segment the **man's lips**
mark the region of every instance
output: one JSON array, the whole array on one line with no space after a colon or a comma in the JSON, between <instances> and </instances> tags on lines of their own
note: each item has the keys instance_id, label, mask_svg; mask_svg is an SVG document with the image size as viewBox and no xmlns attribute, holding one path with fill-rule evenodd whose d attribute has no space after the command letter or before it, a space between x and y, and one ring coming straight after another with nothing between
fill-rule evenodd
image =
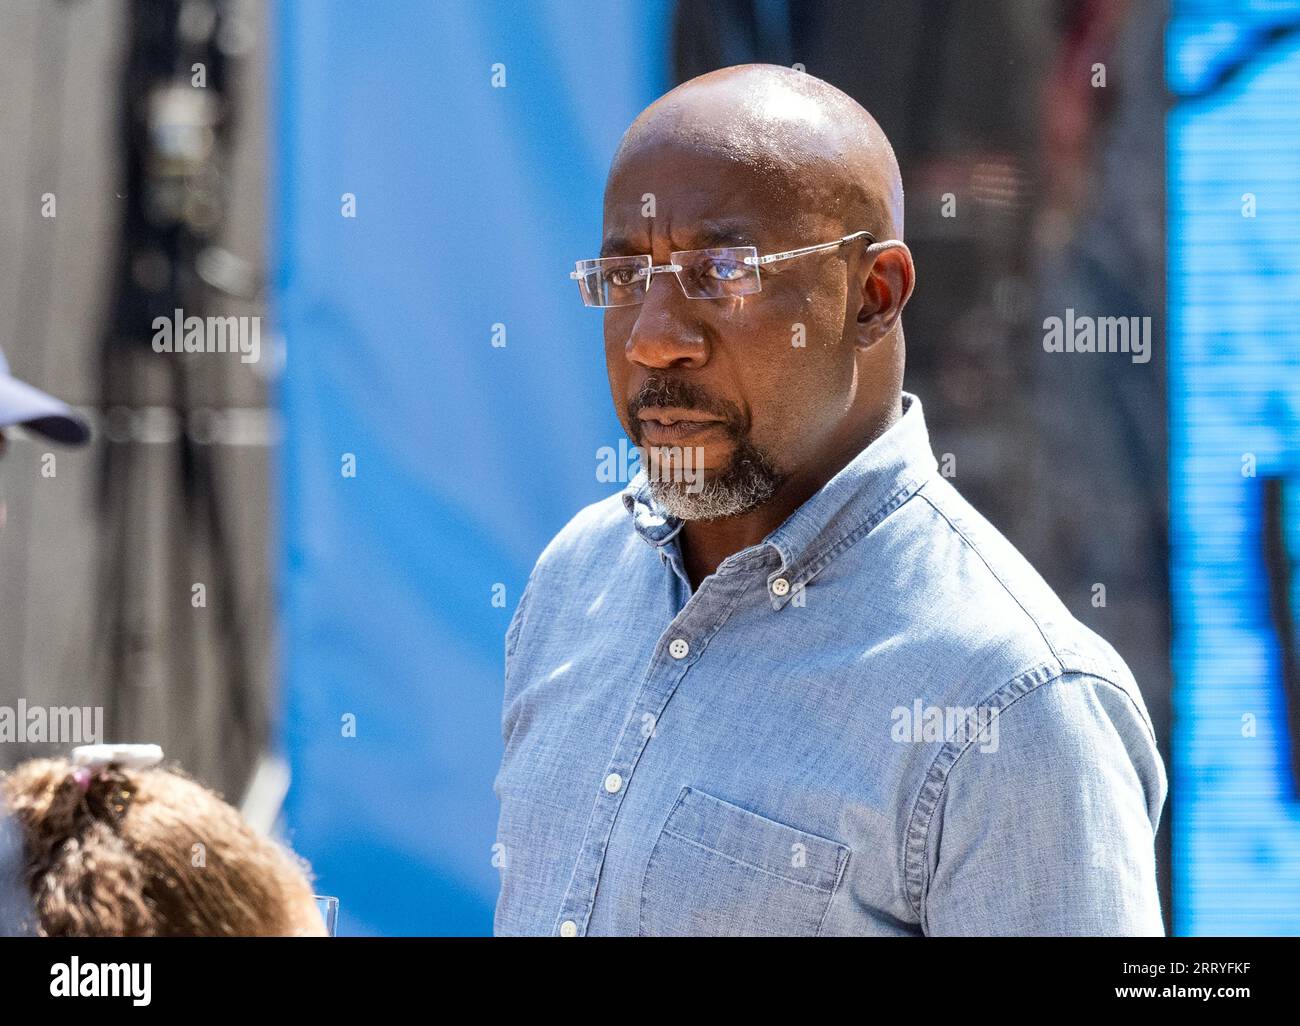
<instances>
[{"instance_id":1,"label":"man's lips","mask_svg":"<svg viewBox=\"0 0 1300 1026\"><path fill-rule=\"evenodd\" d=\"M717 429L725 423L719 418L686 409L666 407L655 407L642 409L638 415L643 436L649 444L656 445L668 444L702 436Z\"/></svg>"}]
</instances>

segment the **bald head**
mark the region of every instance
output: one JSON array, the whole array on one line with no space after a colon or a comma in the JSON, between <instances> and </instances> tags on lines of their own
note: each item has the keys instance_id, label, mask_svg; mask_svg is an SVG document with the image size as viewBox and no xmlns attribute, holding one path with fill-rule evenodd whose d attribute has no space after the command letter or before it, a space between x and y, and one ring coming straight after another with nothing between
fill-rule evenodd
<instances>
[{"instance_id":1,"label":"bald head","mask_svg":"<svg viewBox=\"0 0 1300 1026\"><path fill-rule=\"evenodd\" d=\"M903 191L897 162L888 139L872 116L851 97L819 78L782 66L750 63L718 70L683 83L647 107L626 131L611 165L610 182L624 172L642 174L668 150L726 161L750 177L753 184L777 202L833 218L843 224L845 233L866 228L878 238L903 238Z\"/></svg>"}]
</instances>

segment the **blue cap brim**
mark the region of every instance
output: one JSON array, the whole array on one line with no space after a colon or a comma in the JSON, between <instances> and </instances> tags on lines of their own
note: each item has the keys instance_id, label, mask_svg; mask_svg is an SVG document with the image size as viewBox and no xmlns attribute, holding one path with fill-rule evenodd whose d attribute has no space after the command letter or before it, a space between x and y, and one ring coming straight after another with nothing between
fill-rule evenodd
<instances>
[{"instance_id":1,"label":"blue cap brim","mask_svg":"<svg viewBox=\"0 0 1300 1026\"><path fill-rule=\"evenodd\" d=\"M82 445L90 439L89 425L65 403L11 376L0 374L0 429L17 425L38 433L56 442L67 445Z\"/></svg>"}]
</instances>

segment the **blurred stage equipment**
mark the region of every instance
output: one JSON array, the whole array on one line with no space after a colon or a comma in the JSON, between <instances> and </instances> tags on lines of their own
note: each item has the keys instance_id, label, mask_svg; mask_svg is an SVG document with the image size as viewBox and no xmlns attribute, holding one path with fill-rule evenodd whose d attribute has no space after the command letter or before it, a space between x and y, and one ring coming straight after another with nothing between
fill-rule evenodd
<instances>
[{"instance_id":1,"label":"blurred stage equipment","mask_svg":"<svg viewBox=\"0 0 1300 1026\"><path fill-rule=\"evenodd\" d=\"M172 707L184 711L193 700L201 640L183 628L160 638L156 620L145 613L160 597L148 594L150 577L139 572L147 531L169 532L170 565L165 607L188 606L192 582L204 580L216 620L215 643L205 650L218 658L221 694L215 704L226 718L218 737L229 764L252 768L266 731L265 711L255 706L248 633L238 602L240 591L228 513L234 497L219 470L214 434L222 424L224 361L189 353L160 359L151 349L153 318L179 311L205 318L222 295L255 300L261 288L252 269L216 244L225 223L232 127L231 56L233 5L223 0L137 0L124 6L130 21L120 92L123 213L112 284L113 306L101 341L102 405L106 415L99 494L106 538L99 588L97 631L110 695L109 721L133 724L143 679L162 680ZM169 459L168 486L179 505L170 505L156 491L156 462ZM197 745L196 723L177 727ZM184 617L165 613L163 623L185 624ZM167 401L158 405L159 374Z\"/></svg>"}]
</instances>

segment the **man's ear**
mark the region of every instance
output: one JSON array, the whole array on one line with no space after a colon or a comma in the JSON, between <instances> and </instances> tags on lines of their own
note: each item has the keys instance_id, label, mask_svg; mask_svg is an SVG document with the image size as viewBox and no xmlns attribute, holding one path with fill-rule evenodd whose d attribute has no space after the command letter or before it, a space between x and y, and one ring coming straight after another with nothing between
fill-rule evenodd
<instances>
[{"instance_id":1,"label":"man's ear","mask_svg":"<svg viewBox=\"0 0 1300 1026\"><path fill-rule=\"evenodd\" d=\"M857 316L857 344L859 348L868 348L890 333L897 322L912 292L915 282L915 270L910 250L900 241L891 240L870 246L863 257L867 269L862 281L862 303Z\"/></svg>"}]
</instances>

